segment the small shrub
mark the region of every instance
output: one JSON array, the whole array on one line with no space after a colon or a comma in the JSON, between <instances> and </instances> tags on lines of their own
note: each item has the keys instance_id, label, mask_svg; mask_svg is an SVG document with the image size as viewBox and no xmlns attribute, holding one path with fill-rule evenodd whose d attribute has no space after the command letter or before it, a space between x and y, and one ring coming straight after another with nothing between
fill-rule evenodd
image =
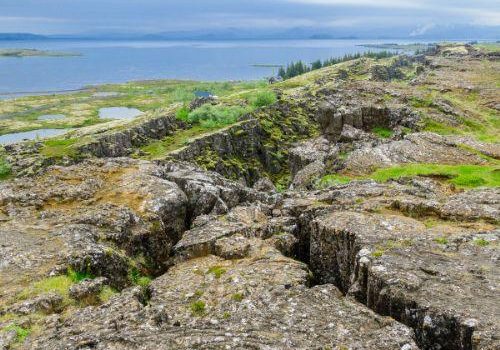
<instances>
[{"instance_id":1,"label":"small shrub","mask_svg":"<svg viewBox=\"0 0 500 350\"><path fill-rule=\"evenodd\" d=\"M381 250L377 250L373 252L372 253L371 255L376 258L379 258L383 256L384 252Z\"/></svg>"},{"instance_id":2,"label":"small shrub","mask_svg":"<svg viewBox=\"0 0 500 350\"><path fill-rule=\"evenodd\" d=\"M240 117L249 111L250 109L239 106L215 106L206 104L189 113L187 120L190 123L199 125L206 129L210 129L217 128L236 123Z\"/></svg>"},{"instance_id":3,"label":"small shrub","mask_svg":"<svg viewBox=\"0 0 500 350\"><path fill-rule=\"evenodd\" d=\"M189 114L189 110L187 106L183 106L183 107L178 110L177 110L176 114L176 118L179 120L186 122L188 121Z\"/></svg>"},{"instance_id":4,"label":"small shrub","mask_svg":"<svg viewBox=\"0 0 500 350\"><path fill-rule=\"evenodd\" d=\"M214 274L215 278L220 278L225 272L226 274L226 269L223 268L219 266L214 266L210 268L209 269L207 272L209 275L210 273Z\"/></svg>"},{"instance_id":5,"label":"small shrub","mask_svg":"<svg viewBox=\"0 0 500 350\"><path fill-rule=\"evenodd\" d=\"M255 108L269 106L277 101L277 98L275 93L271 91L261 91L256 94L250 101L252 106L257 107Z\"/></svg>"},{"instance_id":6,"label":"small shrub","mask_svg":"<svg viewBox=\"0 0 500 350\"><path fill-rule=\"evenodd\" d=\"M231 316L232 315L228 312L224 312L223 317L223 319L229 319Z\"/></svg>"},{"instance_id":7,"label":"small shrub","mask_svg":"<svg viewBox=\"0 0 500 350\"><path fill-rule=\"evenodd\" d=\"M204 314L205 312L206 306L205 302L201 301L202 300L198 300L190 304L190 308L193 315L196 316L200 316Z\"/></svg>"}]
</instances>

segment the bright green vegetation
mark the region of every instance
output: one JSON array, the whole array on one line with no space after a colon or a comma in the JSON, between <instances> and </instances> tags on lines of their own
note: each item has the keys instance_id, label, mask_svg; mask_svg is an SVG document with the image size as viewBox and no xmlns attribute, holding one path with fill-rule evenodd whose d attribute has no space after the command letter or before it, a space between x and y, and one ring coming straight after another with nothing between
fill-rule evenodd
<instances>
[{"instance_id":1,"label":"bright green vegetation","mask_svg":"<svg viewBox=\"0 0 500 350\"><path fill-rule=\"evenodd\" d=\"M50 292L54 292L62 296L67 300L70 298L68 293L69 289L74 282L69 276L65 275L61 275L59 276L54 276L43 279L34 283L18 295L18 298L22 300L26 299Z\"/></svg>"},{"instance_id":2,"label":"bright green vegetation","mask_svg":"<svg viewBox=\"0 0 500 350\"><path fill-rule=\"evenodd\" d=\"M219 279L225 272L226 274L226 269L223 268L219 266L214 266L210 268L209 268L207 272L207 274L214 274L215 278Z\"/></svg>"},{"instance_id":3,"label":"bright green vegetation","mask_svg":"<svg viewBox=\"0 0 500 350\"><path fill-rule=\"evenodd\" d=\"M478 238L480 239L475 239L474 242L475 245L482 247L488 246L490 243L490 242L482 238Z\"/></svg>"},{"instance_id":4,"label":"bright green vegetation","mask_svg":"<svg viewBox=\"0 0 500 350\"><path fill-rule=\"evenodd\" d=\"M142 274L141 273L137 268L131 268L129 274L129 278L131 282L135 285L137 285L143 287L147 287L151 283L152 279L149 277Z\"/></svg>"},{"instance_id":5,"label":"bright green vegetation","mask_svg":"<svg viewBox=\"0 0 500 350\"><path fill-rule=\"evenodd\" d=\"M189 113L187 117L187 122L195 125L199 125L205 129L214 129L233 124L238 121L241 116L250 111L249 108L238 106L228 106L206 104Z\"/></svg>"},{"instance_id":6,"label":"bright green vegetation","mask_svg":"<svg viewBox=\"0 0 500 350\"><path fill-rule=\"evenodd\" d=\"M388 58L397 55L397 53L386 51L382 51L380 52L371 52L351 54L347 54L342 57L338 58L331 58L323 61L319 60L314 61L310 64L305 63L302 61L293 62L289 64L285 67L280 67L278 74L281 78L285 79L289 79L302 74L322 68L331 66L340 63L357 59L364 57L366 58L379 59Z\"/></svg>"},{"instance_id":7,"label":"bright green vegetation","mask_svg":"<svg viewBox=\"0 0 500 350\"><path fill-rule=\"evenodd\" d=\"M405 177L428 176L442 177L447 179L447 181L459 187L468 188L472 188L481 186L494 187L500 186L500 166L474 165L450 165L428 164L408 164L389 168L379 169L367 177L380 182L385 182L392 179L397 179Z\"/></svg>"},{"instance_id":8,"label":"bright green vegetation","mask_svg":"<svg viewBox=\"0 0 500 350\"><path fill-rule=\"evenodd\" d=\"M242 293L236 293L231 296L231 299L235 301L240 302L244 299L244 297Z\"/></svg>"},{"instance_id":9,"label":"bright green vegetation","mask_svg":"<svg viewBox=\"0 0 500 350\"><path fill-rule=\"evenodd\" d=\"M381 127L376 127L372 129L372 131L373 133L381 138L391 138L393 135L393 131L387 128Z\"/></svg>"},{"instance_id":10,"label":"bright green vegetation","mask_svg":"<svg viewBox=\"0 0 500 350\"><path fill-rule=\"evenodd\" d=\"M198 300L196 301L191 303L190 306L191 311L194 316L201 316L205 313L206 307L206 303L200 300Z\"/></svg>"},{"instance_id":11,"label":"bright green vegetation","mask_svg":"<svg viewBox=\"0 0 500 350\"><path fill-rule=\"evenodd\" d=\"M66 156L69 157L76 157L77 155L75 148L71 147L79 140L72 138L67 139L50 139L43 141L43 146L40 153L46 157L57 158L61 158Z\"/></svg>"},{"instance_id":12,"label":"bright green vegetation","mask_svg":"<svg viewBox=\"0 0 500 350\"><path fill-rule=\"evenodd\" d=\"M317 187L322 188L347 183L353 180L373 179L378 182L385 182L392 180L409 177L409 178L418 176L442 178L460 188L472 188L484 186L487 187L496 187L500 186L500 166L496 164L494 165L452 165L430 164L416 164L412 163L386 168L381 168L366 176L352 177L336 174L323 176L319 181Z\"/></svg>"},{"instance_id":13,"label":"bright green vegetation","mask_svg":"<svg viewBox=\"0 0 500 350\"><path fill-rule=\"evenodd\" d=\"M86 272L79 272L70 268L66 275L51 276L32 283L29 287L22 291L17 297L22 300L26 299L50 292L54 292L60 295L64 298L64 304L67 305L72 303L69 297L69 288L74 284L87 279L92 279L95 277Z\"/></svg>"},{"instance_id":14,"label":"bright green vegetation","mask_svg":"<svg viewBox=\"0 0 500 350\"><path fill-rule=\"evenodd\" d=\"M333 186L345 184L349 183L352 179L349 177L335 174L332 174L324 176L318 181L317 186L319 188L325 188Z\"/></svg>"},{"instance_id":15,"label":"bright green vegetation","mask_svg":"<svg viewBox=\"0 0 500 350\"><path fill-rule=\"evenodd\" d=\"M0 49L0 57L14 57L18 58L23 57L34 57L38 56L49 57L62 57L77 56L82 55L78 53L67 52L51 51L32 49Z\"/></svg>"},{"instance_id":16,"label":"bright green vegetation","mask_svg":"<svg viewBox=\"0 0 500 350\"><path fill-rule=\"evenodd\" d=\"M449 243L448 242L447 238L443 237L438 237L434 239L435 242L439 244L445 245Z\"/></svg>"},{"instance_id":17,"label":"bright green vegetation","mask_svg":"<svg viewBox=\"0 0 500 350\"><path fill-rule=\"evenodd\" d=\"M30 329L24 328L16 324L12 324L3 328L3 331L6 332L15 331L16 335L16 343L23 343L24 341L28 336L31 332Z\"/></svg>"},{"instance_id":18,"label":"bright green vegetation","mask_svg":"<svg viewBox=\"0 0 500 350\"><path fill-rule=\"evenodd\" d=\"M11 169L10 165L1 153L0 154L0 180L2 180L8 178L11 173Z\"/></svg>"},{"instance_id":19,"label":"bright green vegetation","mask_svg":"<svg viewBox=\"0 0 500 350\"><path fill-rule=\"evenodd\" d=\"M76 271L70 268L71 269L68 269L67 275L71 280L72 282L77 283L83 281L83 280L92 279L94 278L94 276L88 272L84 272Z\"/></svg>"},{"instance_id":20,"label":"bright green vegetation","mask_svg":"<svg viewBox=\"0 0 500 350\"><path fill-rule=\"evenodd\" d=\"M276 102L277 100L275 92L263 90L265 91L256 92L258 93L253 97L252 97L250 101L252 106L257 107L264 107L272 104Z\"/></svg>"},{"instance_id":21,"label":"bright green vegetation","mask_svg":"<svg viewBox=\"0 0 500 350\"><path fill-rule=\"evenodd\" d=\"M118 294L118 292L112 288L108 286L104 286L100 293L99 294L98 298L99 296L100 301L105 302L106 302L114 296Z\"/></svg>"}]
</instances>

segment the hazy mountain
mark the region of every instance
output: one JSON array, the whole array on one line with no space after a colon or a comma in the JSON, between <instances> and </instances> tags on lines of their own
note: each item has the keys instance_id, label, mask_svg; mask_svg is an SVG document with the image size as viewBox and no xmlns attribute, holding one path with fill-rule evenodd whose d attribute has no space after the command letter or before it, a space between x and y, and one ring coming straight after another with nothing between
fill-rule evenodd
<instances>
[{"instance_id":1,"label":"hazy mountain","mask_svg":"<svg viewBox=\"0 0 500 350\"><path fill-rule=\"evenodd\" d=\"M488 26L456 25L436 25L432 24L413 29L405 28L395 28L390 35L384 28L340 29L323 29L304 27L299 27L286 30L252 29L229 28L209 30L175 31L155 33L101 33L97 32L77 34L50 35L44 36L28 33L0 33L0 40L44 40L48 39L67 40L75 39L84 40L221 40L280 39L284 40L291 39L411 39L420 40L485 39L496 40L500 39L500 27Z\"/></svg>"}]
</instances>

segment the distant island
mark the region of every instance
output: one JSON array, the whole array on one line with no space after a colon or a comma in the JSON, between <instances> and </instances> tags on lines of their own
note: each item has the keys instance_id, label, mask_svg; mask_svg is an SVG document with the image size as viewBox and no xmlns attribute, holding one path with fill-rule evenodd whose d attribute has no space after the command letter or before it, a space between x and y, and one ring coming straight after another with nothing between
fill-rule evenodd
<instances>
[{"instance_id":1,"label":"distant island","mask_svg":"<svg viewBox=\"0 0 500 350\"><path fill-rule=\"evenodd\" d=\"M0 49L0 57L15 57L19 58L24 57L63 57L78 56L82 55L79 53L72 52L52 51L32 49Z\"/></svg>"},{"instance_id":2,"label":"distant island","mask_svg":"<svg viewBox=\"0 0 500 350\"><path fill-rule=\"evenodd\" d=\"M383 43L379 44L362 44L357 46L376 49L393 50L398 50L419 51L423 51L436 46L436 44L432 43L427 44L423 43L400 44L394 43Z\"/></svg>"}]
</instances>

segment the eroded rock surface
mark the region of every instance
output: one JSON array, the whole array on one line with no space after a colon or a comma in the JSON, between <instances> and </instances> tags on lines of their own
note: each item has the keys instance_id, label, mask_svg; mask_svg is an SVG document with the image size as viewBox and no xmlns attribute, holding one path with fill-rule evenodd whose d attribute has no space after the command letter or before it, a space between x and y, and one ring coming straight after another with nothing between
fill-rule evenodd
<instances>
[{"instance_id":1,"label":"eroded rock surface","mask_svg":"<svg viewBox=\"0 0 500 350\"><path fill-rule=\"evenodd\" d=\"M374 169L414 163L489 166L492 184L497 174L498 144L476 140L462 128L460 137L423 131L427 118L459 126L464 116L489 124L487 105L469 114L470 101L488 98L488 105L497 106L497 98L462 67L486 66L468 47L460 55L400 57L386 61L358 60L310 74L315 78L307 84L285 88L276 83L278 102L242 117L236 124L191 139L156 162L126 158L66 159L56 166L33 155L44 146L40 143L11 147L16 166L30 176L0 182L0 349L301 349L490 350L500 348L498 284L500 192L496 187L458 188L445 177L410 177L380 183L368 178ZM158 139L187 127L167 113L120 129L107 131L81 147L85 157L125 156L152 137ZM458 90L472 93L463 104L447 93ZM331 183L319 181L327 173L335 178ZM491 137L483 127L480 140ZM426 116L416 111L416 106L424 106ZM450 79L450 70L461 77Z\"/></svg>"}]
</instances>

